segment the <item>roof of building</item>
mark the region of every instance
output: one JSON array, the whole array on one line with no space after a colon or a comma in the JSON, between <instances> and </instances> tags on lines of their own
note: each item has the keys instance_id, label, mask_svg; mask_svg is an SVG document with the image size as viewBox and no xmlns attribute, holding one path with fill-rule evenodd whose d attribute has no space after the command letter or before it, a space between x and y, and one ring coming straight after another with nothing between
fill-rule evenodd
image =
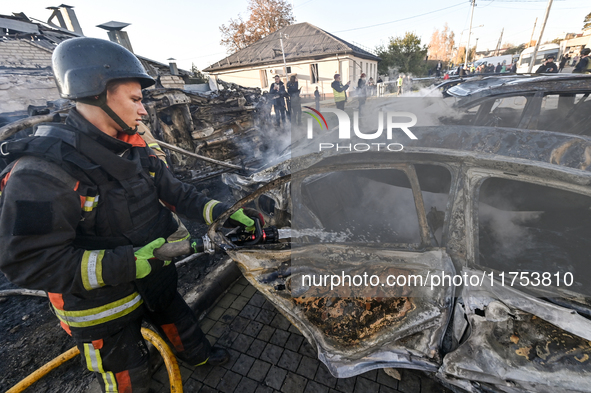
<instances>
[{"instance_id":1,"label":"roof of building","mask_svg":"<svg viewBox=\"0 0 591 393\"><path fill-rule=\"evenodd\" d=\"M5 30L6 34L1 36L0 44L4 44L4 52L0 64L2 68L20 69L41 68L51 66L51 54L58 44L68 39L81 36L80 35L57 26L50 24L34 22L22 13L11 15L0 15L0 31ZM148 74L154 77L170 75L169 65L140 56L136 54ZM33 54L33 47L44 48L49 52L49 56L43 56L38 52ZM178 69L179 75L193 75L190 71ZM117 27L126 26L120 22L108 22L115 23Z\"/></svg>"},{"instance_id":2,"label":"roof of building","mask_svg":"<svg viewBox=\"0 0 591 393\"><path fill-rule=\"evenodd\" d=\"M307 22L287 26L265 37L253 44L211 65L203 71L208 72L213 72L244 67L275 64L283 61L280 39L280 34L287 36L283 41L285 59L290 62L313 59L321 59L329 56L350 54L367 60L381 61L379 57L371 53L345 41Z\"/></svg>"}]
</instances>

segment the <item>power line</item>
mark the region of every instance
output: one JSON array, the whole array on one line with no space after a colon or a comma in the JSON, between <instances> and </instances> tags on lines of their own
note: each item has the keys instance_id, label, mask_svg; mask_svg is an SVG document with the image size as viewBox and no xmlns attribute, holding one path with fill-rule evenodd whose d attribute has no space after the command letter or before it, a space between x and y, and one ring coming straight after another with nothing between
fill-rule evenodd
<instances>
[{"instance_id":1,"label":"power line","mask_svg":"<svg viewBox=\"0 0 591 393\"><path fill-rule=\"evenodd\" d=\"M314 0L309 0L305 2L297 5L293 6L294 9L300 7L313 1Z\"/></svg>"},{"instance_id":2,"label":"power line","mask_svg":"<svg viewBox=\"0 0 591 393\"><path fill-rule=\"evenodd\" d=\"M177 59L177 61L191 60L194 59L207 57L212 56L216 56L222 54L227 54L227 52L217 52L219 53L214 53L205 55L197 56L189 58Z\"/></svg>"},{"instance_id":3,"label":"power line","mask_svg":"<svg viewBox=\"0 0 591 393\"><path fill-rule=\"evenodd\" d=\"M385 25L394 23L423 16L455 7L467 4L464 2L462 2L451 6L436 10L421 14L392 21L388 22L381 23L368 26L350 29L338 31L334 32L334 34L339 33L357 30L370 28Z\"/></svg>"},{"instance_id":4,"label":"power line","mask_svg":"<svg viewBox=\"0 0 591 393\"><path fill-rule=\"evenodd\" d=\"M547 0L495 0L499 2L512 3L510 2L523 3L545 3L546 1ZM482 1L489 1L493 2L494 0L479 0ZM564 0L555 0L558 1L566 1Z\"/></svg>"}]
</instances>

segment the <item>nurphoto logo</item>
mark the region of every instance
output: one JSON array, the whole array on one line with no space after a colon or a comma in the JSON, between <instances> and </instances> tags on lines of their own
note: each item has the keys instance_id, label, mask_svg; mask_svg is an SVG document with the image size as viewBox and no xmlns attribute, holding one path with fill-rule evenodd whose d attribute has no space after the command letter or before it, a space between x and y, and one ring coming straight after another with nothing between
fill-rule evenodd
<instances>
[{"instance_id":1,"label":"nurphoto logo","mask_svg":"<svg viewBox=\"0 0 591 393\"><path fill-rule=\"evenodd\" d=\"M336 114L338 121L338 140L344 140L351 139L352 135L351 130L351 122L353 125L353 133L357 138L365 140L373 140L381 138L384 131L384 116L386 120L386 140L392 140L394 134L394 130L401 130L409 138L414 140L418 139L409 128L417 124L417 119L416 115L410 112L378 112L378 126L376 131L367 132L360 130L359 121L359 111L354 111L352 123L348 114L342 110L331 108L324 108L321 112ZM380 147L385 147L385 150L392 151L399 151L403 150L403 145L399 143L370 143L344 144L323 142L319 144L319 151L329 149L356 151L380 150ZM328 130L328 123L323 114L319 111L305 105L306 113L310 116L307 120L307 139L314 139L314 121L315 119L321 130ZM400 122L401 118L410 120Z\"/></svg>"}]
</instances>

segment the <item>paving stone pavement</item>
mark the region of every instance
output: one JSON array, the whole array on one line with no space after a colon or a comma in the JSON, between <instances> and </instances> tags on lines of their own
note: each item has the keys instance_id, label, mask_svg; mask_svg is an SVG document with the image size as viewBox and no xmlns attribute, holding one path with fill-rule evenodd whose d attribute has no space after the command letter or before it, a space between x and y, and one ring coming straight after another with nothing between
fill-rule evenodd
<instances>
[{"instance_id":1,"label":"paving stone pavement","mask_svg":"<svg viewBox=\"0 0 591 393\"><path fill-rule=\"evenodd\" d=\"M318 360L316 351L293 325L246 280L243 276L218 301L201 322L201 327L212 344L227 348L232 356L230 362L220 367L202 366L196 368L179 361L184 392L189 393L361 393L452 393L420 372L412 370L399 370L403 378L399 381L385 374L383 370L374 370L352 378L338 379L332 376L324 364ZM169 392L169 383L166 369L163 364L153 376L152 387L159 393Z\"/></svg>"}]
</instances>

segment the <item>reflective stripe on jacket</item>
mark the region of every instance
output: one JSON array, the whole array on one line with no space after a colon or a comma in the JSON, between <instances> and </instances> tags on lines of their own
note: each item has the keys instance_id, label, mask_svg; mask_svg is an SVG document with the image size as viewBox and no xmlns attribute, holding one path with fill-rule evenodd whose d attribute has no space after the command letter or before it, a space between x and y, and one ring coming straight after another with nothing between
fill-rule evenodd
<instances>
[{"instance_id":1,"label":"reflective stripe on jacket","mask_svg":"<svg viewBox=\"0 0 591 393\"><path fill-rule=\"evenodd\" d=\"M43 290L52 294L52 302L64 328L73 334L108 334L139 315L142 301L134 283L136 273L134 247L140 247L159 237L167 237L179 227L171 213L161 202L191 219L211 222L229 207L225 204L211 201L190 185L180 182L141 140L120 141L100 132L73 110L65 124L40 125L35 137L20 140L20 159L12 168L9 181L5 181L0 203L0 269L10 281L24 288ZM93 328L92 333L78 331ZM13 146L16 155L19 144Z\"/></svg>"},{"instance_id":2,"label":"reflective stripe on jacket","mask_svg":"<svg viewBox=\"0 0 591 393\"><path fill-rule=\"evenodd\" d=\"M94 326L120 318L131 313L139 307L143 302L139 293L135 292L126 297L113 302L108 303L98 307L88 309L72 311L68 311L58 308L61 305L52 304L56 315L61 322L70 327L81 328Z\"/></svg>"}]
</instances>

